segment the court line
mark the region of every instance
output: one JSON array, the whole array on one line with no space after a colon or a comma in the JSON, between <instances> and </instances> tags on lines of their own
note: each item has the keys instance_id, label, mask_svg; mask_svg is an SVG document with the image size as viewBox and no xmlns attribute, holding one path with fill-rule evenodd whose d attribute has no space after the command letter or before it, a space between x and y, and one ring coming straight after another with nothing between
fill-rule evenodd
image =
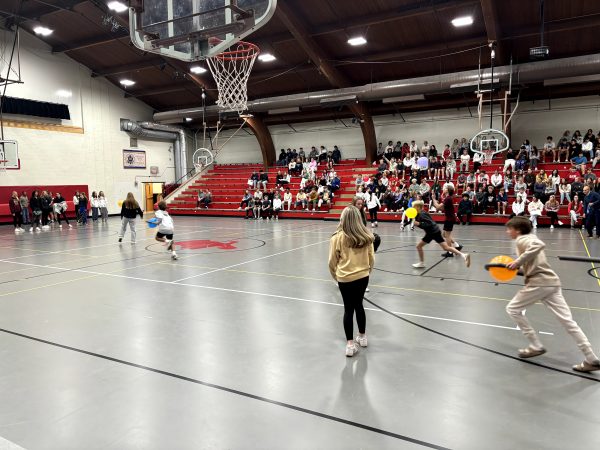
<instances>
[{"instance_id":1,"label":"court line","mask_svg":"<svg viewBox=\"0 0 600 450\"><path fill-rule=\"evenodd\" d=\"M72 272L85 273L91 274L91 276L80 279L90 278L98 276L104 276L135 280L169 285L189 287L226 292L230 292L248 295L253 295L274 298L279 298L287 300L342 307L344 306L340 303L328 302L317 300L273 294L212 286L208 286L170 281L152 279L139 277L135 277L114 273L108 273L89 271L81 269L73 269ZM496 328L511 330L518 330L518 328L475 322L432 316L422 315L400 312L396 312L397 314L406 315L428 319L445 321ZM29 288L22 291L18 291L0 294L1 297L57 285L65 283L80 280L75 279L37 287ZM541 332L545 334L553 335L553 333L547 332ZM379 311L376 309L365 308L377 312ZM17 264L25 264L30 265L29 263L14 263ZM55 269L61 269L56 267L49 267ZM156 264L161 263L151 263L147 265Z\"/></svg>"},{"instance_id":2,"label":"court line","mask_svg":"<svg viewBox=\"0 0 600 450\"><path fill-rule=\"evenodd\" d=\"M574 371L570 371L532 361L531 359L521 358L492 349L439 331L417 323L408 319L404 318L385 308L378 305L368 298L364 297L364 300L390 315L412 325L437 335L487 352L521 362L568 375L593 381L600 382L600 378L586 375Z\"/></svg>"},{"instance_id":3,"label":"court line","mask_svg":"<svg viewBox=\"0 0 600 450\"><path fill-rule=\"evenodd\" d=\"M450 449L430 443L386 430L306 408L272 399L236 389L221 385L182 375L156 368L109 356L62 344L28 335L5 329L0 328L0 332L70 351L105 360L165 376L216 390L225 392L246 398L282 407L287 409L358 428L425 447L440 450L450 450Z\"/></svg>"},{"instance_id":4,"label":"court line","mask_svg":"<svg viewBox=\"0 0 600 450\"><path fill-rule=\"evenodd\" d=\"M179 279L173 281L173 283L177 283L194 278L203 276L229 269L254 262L270 258L276 256L291 252L302 249L321 244L330 241L327 239L303 246L287 250L273 254L257 258L222 268L217 269L207 272Z\"/></svg>"},{"instance_id":5,"label":"court line","mask_svg":"<svg viewBox=\"0 0 600 450\"><path fill-rule=\"evenodd\" d=\"M578 230L586 252L588 257L591 258L591 255L588 248L587 244L581 231L582 230ZM594 270L594 273L596 277L596 281L600 287L600 279L599 279L597 270L594 262L591 262L591 265Z\"/></svg>"}]
</instances>

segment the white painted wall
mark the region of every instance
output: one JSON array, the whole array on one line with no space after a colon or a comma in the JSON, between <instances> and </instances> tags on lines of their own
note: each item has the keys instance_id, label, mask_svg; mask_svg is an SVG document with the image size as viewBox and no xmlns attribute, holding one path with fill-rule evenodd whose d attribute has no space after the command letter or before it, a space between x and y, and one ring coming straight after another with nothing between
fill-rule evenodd
<instances>
[{"instance_id":1,"label":"white painted wall","mask_svg":"<svg viewBox=\"0 0 600 450\"><path fill-rule=\"evenodd\" d=\"M512 137L514 145L518 146L524 139L528 139L535 145L543 145L546 137L549 133L557 140L567 128L572 131L579 128L583 133L590 127L597 133L600 128L600 96L589 96L548 101L522 102L512 120ZM374 118L377 140L385 145L388 140L408 142L414 139L420 146L425 139L440 149L455 138L471 137L480 129L476 108L471 108L472 116L467 108L403 114L403 119L399 116L380 116ZM364 158L364 146L360 126L351 124L350 120L338 121L329 121L298 124L292 124L295 131L287 126L274 126L270 128L277 153L283 148L297 148L302 147L306 150L313 146L325 145L328 149L338 144L345 158ZM219 161L223 163L250 162L262 162L260 149L254 137L238 133L221 151ZM494 114L494 127L501 127L499 108ZM483 126L487 128L489 124L489 112L483 120Z\"/></svg>"},{"instance_id":2,"label":"white painted wall","mask_svg":"<svg viewBox=\"0 0 600 450\"><path fill-rule=\"evenodd\" d=\"M87 184L91 190L103 190L107 196L110 214L120 211L117 202L130 190L138 199L142 199L143 185L135 186L135 176L150 175L149 166L157 166L163 176L159 179L168 182L174 181L172 144L167 142L138 140L138 149L146 151L147 169L123 169L122 150L130 147L129 135L119 129L119 118L127 118L135 120L152 120L152 109L140 101L133 99L125 99L121 90L103 79L90 77L90 71L64 55L52 54L49 47L32 35L21 33L21 74L24 84L8 86L7 96L68 104L72 119L61 123L85 128L83 134L78 134L5 127L5 139L18 140L21 170L9 170L0 180L3 185L24 185ZM55 94L60 89L72 91L72 98L62 98ZM0 35L0 42L4 47L11 35L3 31ZM31 118L28 120L51 122L47 119ZM20 115L19 120L29 119ZM6 75L6 67L1 74Z\"/></svg>"}]
</instances>

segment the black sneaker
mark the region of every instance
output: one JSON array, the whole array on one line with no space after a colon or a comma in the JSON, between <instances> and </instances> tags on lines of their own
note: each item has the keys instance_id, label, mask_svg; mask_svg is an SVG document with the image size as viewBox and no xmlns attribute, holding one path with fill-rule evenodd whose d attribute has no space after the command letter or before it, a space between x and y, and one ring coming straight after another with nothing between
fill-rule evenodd
<instances>
[{"instance_id":1,"label":"black sneaker","mask_svg":"<svg viewBox=\"0 0 600 450\"><path fill-rule=\"evenodd\" d=\"M121 243L122 242L122 238L118 238L118 242Z\"/></svg>"},{"instance_id":2,"label":"black sneaker","mask_svg":"<svg viewBox=\"0 0 600 450\"><path fill-rule=\"evenodd\" d=\"M454 247L459 251L461 251L463 248L463 246L461 245L456 246L458 247Z\"/></svg>"},{"instance_id":3,"label":"black sneaker","mask_svg":"<svg viewBox=\"0 0 600 450\"><path fill-rule=\"evenodd\" d=\"M445 258L450 257L454 257L454 254L450 252L445 252L447 253L442 253L441 256Z\"/></svg>"}]
</instances>

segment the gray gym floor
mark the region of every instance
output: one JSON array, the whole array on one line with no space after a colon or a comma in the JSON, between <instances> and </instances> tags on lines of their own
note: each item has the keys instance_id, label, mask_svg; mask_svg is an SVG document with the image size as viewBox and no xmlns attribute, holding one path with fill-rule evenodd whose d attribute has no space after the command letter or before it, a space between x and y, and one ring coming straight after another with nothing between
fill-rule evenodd
<instances>
[{"instance_id":1,"label":"gray gym floor","mask_svg":"<svg viewBox=\"0 0 600 450\"><path fill-rule=\"evenodd\" d=\"M437 245L427 246L427 271L411 269L416 257L414 246L423 232L399 231L398 224L380 224L382 243L371 278L367 318L368 347L352 358L346 358L340 295L327 270L328 240L337 223L317 221L258 222L253 220L175 217L180 260L174 262L153 237L155 232L138 223L138 244L117 244L118 219L110 219L109 224L14 236L11 226L0 227L0 447L13 445L29 449L147 448L164 449L234 448L295 449L369 448L540 449L594 448L600 446L600 374L578 376L570 367L583 359L574 343L541 304L527 311L549 352L529 363L515 359L516 349L527 343L503 310L523 280L495 286L482 266L495 255L513 253L511 242L501 226L457 226L457 237L473 255L473 267L467 270L460 259L442 259ZM598 281L587 275L590 264L559 262L557 255L588 256L579 231L539 229L552 264L561 277L575 317L600 352L600 290ZM600 255L599 241L586 241L591 255Z\"/></svg>"}]
</instances>

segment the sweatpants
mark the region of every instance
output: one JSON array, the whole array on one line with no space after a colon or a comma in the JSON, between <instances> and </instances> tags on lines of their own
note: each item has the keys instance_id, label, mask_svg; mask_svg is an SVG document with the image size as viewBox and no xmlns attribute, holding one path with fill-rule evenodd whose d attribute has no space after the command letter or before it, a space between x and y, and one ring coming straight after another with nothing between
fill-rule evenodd
<instances>
[{"instance_id":1,"label":"sweatpants","mask_svg":"<svg viewBox=\"0 0 600 450\"><path fill-rule=\"evenodd\" d=\"M136 242L136 218L130 219L131 218L122 217L121 229L118 236L119 238L123 238L125 234L128 224L131 231L131 242L134 243Z\"/></svg>"},{"instance_id":2,"label":"sweatpants","mask_svg":"<svg viewBox=\"0 0 600 450\"><path fill-rule=\"evenodd\" d=\"M359 333L365 333L366 327L366 316L363 304L363 297L369 281L369 276L350 282L338 282L338 286L343 299L344 307L343 325L347 341L353 340L353 319L355 312Z\"/></svg>"},{"instance_id":3,"label":"sweatpants","mask_svg":"<svg viewBox=\"0 0 600 450\"><path fill-rule=\"evenodd\" d=\"M507 305L506 310L509 315L519 327L525 336L529 339L531 346L539 349L543 347L537 334L526 317L525 312L527 307L539 301L548 307L568 333L572 336L588 362L599 360L595 354L588 339L576 322L573 320L571 311L564 297L560 286L524 286Z\"/></svg>"}]
</instances>

